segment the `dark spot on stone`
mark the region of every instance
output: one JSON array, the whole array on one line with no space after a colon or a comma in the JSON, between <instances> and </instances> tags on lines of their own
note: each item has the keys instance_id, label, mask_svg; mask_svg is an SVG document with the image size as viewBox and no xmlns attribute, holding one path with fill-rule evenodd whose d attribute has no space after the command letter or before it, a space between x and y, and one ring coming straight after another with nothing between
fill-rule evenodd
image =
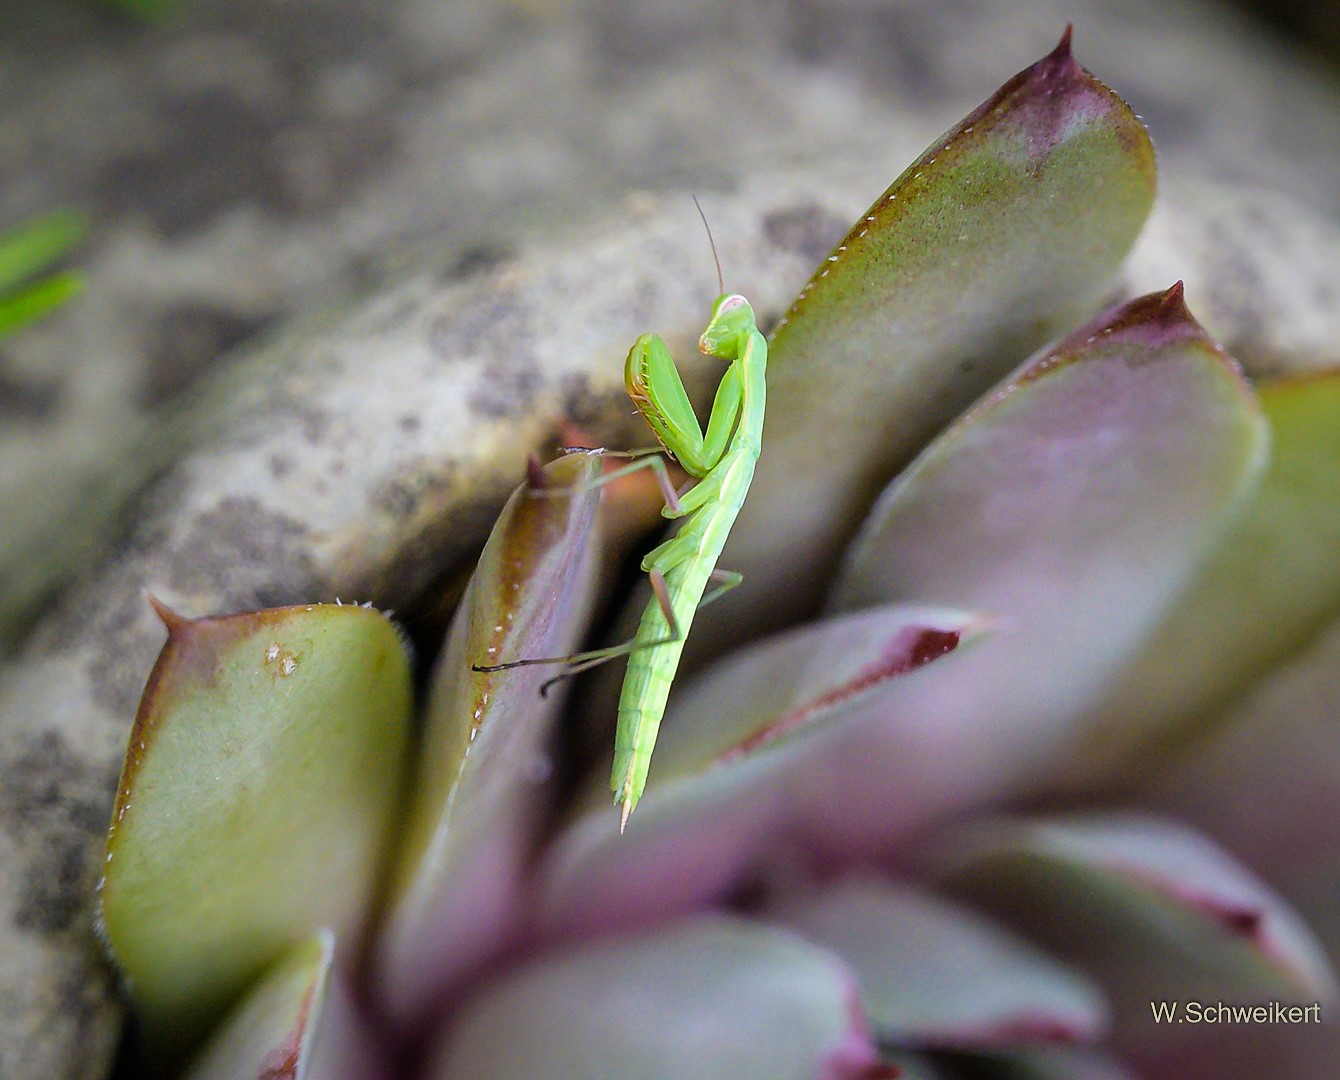
<instances>
[{"instance_id":1,"label":"dark spot on stone","mask_svg":"<svg viewBox=\"0 0 1340 1080\"><path fill-rule=\"evenodd\" d=\"M172 238L200 232L230 207L253 205L281 218L328 212L360 190L393 159L399 126L376 106L350 116L330 116L316 87L327 72L352 63L405 80L414 75L416 48L395 35L392 19L365 4L335 3L316 6L285 5L234 29L252 48L263 54L282 85L259 104L253 97L218 85L186 92L157 84L151 63L133 85L151 105L159 142L109 161L87 186L101 195L103 216L126 212L147 214L162 235ZM384 97L396 101L395 86Z\"/></svg>"},{"instance_id":2,"label":"dark spot on stone","mask_svg":"<svg viewBox=\"0 0 1340 1080\"><path fill-rule=\"evenodd\" d=\"M145 617L146 606L140 589L116 582L122 594L118 600L108 596L106 613L81 635L95 644L86 669L92 696L116 722L128 725L136 710L154 654L161 646L163 634L160 626Z\"/></svg>"},{"instance_id":3,"label":"dark spot on stone","mask_svg":"<svg viewBox=\"0 0 1340 1080\"><path fill-rule=\"evenodd\" d=\"M418 497L412 485L402 480L388 480L378 487L371 497L372 504L395 519L402 520L411 517L418 502Z\"/></svg>"},{"instance_id":4,"label":"dark spot on stone","mask_svg":"<svg viewBox=\"0 0 1340 1080\"><path fill-rule=\"evenodd\" d=\"M565 374L560 381L559 387L564 417L579 425L589 424L597 418L602 412L594 398L588 373L578 371Z\"/></svg>"},{"instance_id":5,"label":"dark spot on stone","mask_svg":"<svg viewBox=\"0 0 1340 1080\"><path fill-rule=\"evenodd\" d=\"M268 464L270 473L274 478L279 479L283 477L289 473L292 466L288 459L281 455L275 454L270 457Z\"/></svg>"},{"instance_id":6,"label":"dark spot on stone","mask_svg":"<svg viewBox=\"0 0 1340 1080\"><path fill-rule=\"evenodd\" d=\"M141 404L152 407L171 399L191 385L209 366L212 361L266 324L267 320L247 317L206 304L185 304L168 311L162 316L150 347L150 361L140 393Z\"/></svg>"},{"instance_id":7,"label":"dark spot on stone","mask_svg":"<svg viewBox=\"0 0 1340 1080\"><path fill-rule=\"evenodd\" d=\"M513 252L499 246L477 245L463 249L443 271L442 277L443 281L458 281L484 274L513 258Z\"/></svg>"},{"instance_id":8,"label":"dark spot on stone","mask_svg":"<svg viewBox=\"0 0 1340 1080\"><path fill-rule=\"evenodd\" d=\"M380 569L374 579L362 584L363 591L369 594L397 597L397 606L402 616L439 593L443 584L454 574L466 572L477 558L480 549L493 527L507 492L499 492L496 500L478 499L463 505L454 503L449 511L433 516L414 536L405 538L386 567Z\"/></svg>"},{"instance_id":9,"label":"dark spot on stone","mask_svg":"<svg viewBox=\"0 0 1340 1080\"><path fill-rule=\"evenodd\" d=\"M485 296L434 317L428 326L428 345L434 355L447 362L454 362L464 357L491 353L497 356L515 356L529 344L534 335L533 313L519 299L513 290L507 289Z\"/></svg>"},{"instance_id":10,"label":"dark spot on stone","mask_svg":"<svg viewBox=\"0 0 1340 1080\"><path fill-rule=\"evenodd\" d=\"M479 380L469 397L468 403L472 413L489 418L498 419L526 411L536 396L537 386L541 378L537 364L514 363L503 367L480 371Z\"/></svg>"},{"instance_id":11,"label":"dark spot on stone","mask_svg":"<svg viewBox=\"0 0 1340 1080\"><path fill-rule=\"evenodd\" d=\"M738 33L729 16L729 8L718 11L709 6L698 6L693 19L687 19L672 5L615 3L598 4L588 16L594 37L592 49L600 60L595 76L607 81L619 81L644 75L649 68L673 69L675 57L690 55L700 47L705 47L709 36Z\"/></svg>"},{"instance_id":12,"label":"dark spot on stone","mask_svg":"<svg viewBox=\"0 0 1340 1080\"><path fill-rule=\"evenodd\" d=\"M770 213L764 217L763 228L766 239L780 249L798 254L807 261L819 264L842 239L848 229L848 223L815 203L809 203Z\"/></svg>"},{"instance_id":13,"label":"dark spot on stone","mask_svg":"<svg viewBox=\"0 0 1340 1080\"><path fill-rule=\"evenodd\" d=\"M401 49L393 35L393 18L380 5L369 5L358 0L336 0L319 5L276 6L263 20L247 19L248 32L266 45L266 52L280 59L296 82L305 79L315 70L332 63L355 59L367 59L380 69L396 70Z\"/></svg>"},{"instance_id":14,"label":"dark spot on stone","mask_svg":"<svg viewBox=\"0 0 1340 1080\"><path fill-rule=\"evenodd\" d=\"M400 522L413 517L423 502L427 499L444 508L454 483L455 468L436 460L424 461L412 462L402 467L397 475L387 479L372 494L370 500L374 507Z\"/></svg>"},{"instance_id":15,"label":"dark spot on stone","mask_svg":"<svg viewBox=\"0 0 1340 1080\"><path fill-rule=\"evenodd\" d=\"M563 417L580 427L588 439L600 444L615 447L638 445L647 440L648 430L629 400L621 382L608 388L602 393L595 393L585 372L573 372L564 376L560 384ZM553 445L556 453L558 444Z\"/></svg>"},{"instance_id":16,"label":"dark spot on stone","mask_svg":"<svg viewBox=\"0 0 1340 1080\"><path fill-rule=\"evenodd\" d=\"M254 498L229 497L197 517L185 536L165 556L165 568L169 586L185 593L216 594L235 609L301 602L316 591L316 576L304 526L299 521L264 507ZM263 592L267 602L258 603Z\"/></svg>"},{"instance_id":17,"label":"dark spot on stone","mask_svg":"<svg viewBox=\"0 0 1340 1080\"><path fill-rule=\"evenodd\" d=\"M98 867L97 839L109 825L116 776L72 753L62 733L50 729L19 743L16 752L0 761L0 784L7 795L0 803L6 829L25 838L25 867L15 875L22 883L14 918L17 927L49 935L68 929L88 906Z\"/></svg>"},{"instance_id":18,"label":"dark spot on stone","mask_svg":"<svg viewBox=\"0 0 1340 1080\"><path fill-rule=\"evenodd\" d=\"M170 238L202 230L220 212L231 204L254 202L285 214L295 212L280 162L272 144L286 118L260 110L226 93L212 89L189 95L170 96L157 104L159 120L167 134L161 146L112 160L93 189L102 193L104 214L136 209L148 212L159 231Z\"/></svg>"},{"instance_id":19,"label":"dark spot on stone","mask_svg":"<svg viewBox=\"0 0 1340 1080\"><path fill-rule=\"evenodd\" d=\"M13 758L5 761L0 768L6 799L0 803L0 812L14 815L20 824L32 825L53 813L59 813L61 792L69 789L85 776L87 771L70 752L61 733L56 730L48 730L22 744Z\"/></svg>"},{"instance_id":20,"label":"dark spot on stone","mask_svg":"<svg viewBox=\"0 0 1340 1080\"><path fill-rule=\"evenodd\" d=\"M16 375L6 369L4 358L0 355L0 420L8 422L39 421L49 416L57 407L60 401L62 388L58 380L53 378L39 379Z\"/></svg>"},{"instance_id":21,"label":"dark spot on stone","mask_svg":"<svg viewBox=\"0 0 1340 1080\"><path fill-rule=\"evenodd\" d=\"M59 833L39 858L30 859L14 915L14 923L17 927L48 935L54 935L70 928L82 910L87 906L95 878L88 871L91 862L89 837L82 833Z\"/></svg>"},{"instance_id":22,"label":"dark spot on stone","mask_svg":"<svg viewBox=\"0 0 1340 1080\"><path fill-rule=\"evenodd\" d=\"M304 440L313 445L320 444L329 430L331 421L329 413L310 404L299 402L290 402L286 411L296 419L300 425Z\"/></svg>"},{"instance_id":23,"label":"dark spot on stone","mask_svg":"<svg viewBox=\"0 0 1340 1080\"><path fill-rule=\"evenodd\" d=\"M345 474L347 470L347 463L342 459L337 459L330 464L329 471L333 476L341 476Z\"/></svg>"},{"instance_id":24,"label":"dark spot on stone","mask_svg":"<svg viewBox=\"0 0 1340 1080\"><path fill-rule=\"evenodd\" d=\"M412 433L417 431L421 428L422 424L420 417L413 415L403 415L397 420L397 425L400 430L407 433Z\"/></svg>"}]
</instances>

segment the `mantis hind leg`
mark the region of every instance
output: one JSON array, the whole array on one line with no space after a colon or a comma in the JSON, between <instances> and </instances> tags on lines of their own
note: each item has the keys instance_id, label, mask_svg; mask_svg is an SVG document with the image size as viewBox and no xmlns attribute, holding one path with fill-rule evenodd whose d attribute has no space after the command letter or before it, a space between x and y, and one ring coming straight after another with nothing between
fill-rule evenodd
<instances>
[{"instance_id":1,"label":"mantis hind leg","mask_svg":"<svg viewBox=\"0 0 1340 1080\"><path fill-rule=\"evenodd\" d=\"M551 686L567 678L573 677L617 657L680 641L683 635L672 607L663 573L658 567L648 572L651 587L668 625L668 635L651 641L640 641L635 638L621 644L576 655L569 659L575 662L564 671L546 681L541 687L541 696L545 695ZM699 601L697 608L701 609L741 584L744 576L736 571L714 569L708 578L716 586Z\"/></svg>"},{"instance_id":2,"label":"mantis hind leg","mask_svg":"<svg viewBox=\"0 0 1340 1080\"><path fill-rule=\"evenodd\" d=\"M651 641L639 641L635 638L620 644L559 657L529 658L492 665L472 665L471 671L490 673L526 666L550 664L564 664L566 669L542 684L540 690L541 696L546 696L549 688L561 681L575 676L618 657L680 640L682 634L671 605L663 571L654 567L648 574L653 592L669 625L668 636ZM698 607L702 608L739 585L744 578L739 572L714 568L709 578L716 586L700 600Z\"/></svg>"}]
</instances>

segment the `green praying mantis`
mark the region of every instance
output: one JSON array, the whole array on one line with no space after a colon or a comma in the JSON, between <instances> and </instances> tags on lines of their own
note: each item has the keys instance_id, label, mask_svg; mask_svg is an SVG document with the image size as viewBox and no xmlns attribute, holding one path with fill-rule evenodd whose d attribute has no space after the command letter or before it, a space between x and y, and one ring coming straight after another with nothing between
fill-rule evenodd
<instances>
[{"instance_id":1,"label":"green praying mantis","mask_svg":"<svg viewBox=\"0 0 1340 1080\"><path fill-rule=\"evenodd\" d=\"M611 454L635 459L630 465L607 474L596 482L605 483L643 467L654 470L666 498L663 516L683 522L676 533L641 560L653 591L634 638L624 644L563 657L529 659L472 668L487 673L529 664L568 663L561 679L623 654L630 656L619 702L611 787L621 811L620 832L643 794L658 731L695 611L741 583L741 574L715 567L750 486L760 451L765 407L767 346L749 302L742 295L725 293L723 286L699 342L700 352L730 362L719 383L705 432L691 405L680 374L664 341L655 334L642 334L628 352L624 381L630 398L658 439L659 447ZM661 451L672 456L697 483L678 493L671 484ZM710 581L716 586L704 595Z\"/></svg>"}]
</instances>

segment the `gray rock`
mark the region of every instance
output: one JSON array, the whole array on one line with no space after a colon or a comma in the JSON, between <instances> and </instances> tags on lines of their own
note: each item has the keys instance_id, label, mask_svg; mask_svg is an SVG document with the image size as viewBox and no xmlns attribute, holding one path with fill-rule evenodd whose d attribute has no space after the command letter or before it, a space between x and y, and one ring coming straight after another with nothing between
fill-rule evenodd
<instances>
[{"instance_id":1,"label":"gray rock","mask_svg":"<svg viewBox=\"0 0 1340 1080\"><path fill-rule=\"evenodd\" d=\"M1165 199L1129 268L1126 289L1163 287L1179 276L1208 327L1257 371L1340 363L1338 111L1323 82L1209 5L1032 1L1003 13L986 4L581 2L545 7L339 0L287 4L198 0L178 24L151 35L56 5L10 5L0 12L0 127L0 219L66 201L94 210L99 229L86 251L90 294L56 318L6 345L0 360L1 617L13 629L76 570L82 579L40 610L0 678L0 1076L101 1076L116 1033L117 1010L91 935L90 897L128 724L161 635L140 596L147 587L186 615L337 596L420 612L437 585L465 569L529 452L552 446L556 421L571 416L612 446L640 442L623 396L620 358L637 332L656 326L685 357L717 284L688 191L704 198L730 282L775 318L847 225L935 135L1053 44L1065 19L1076 21L1077 56L1141 108L1162 151ZM217 359L232 343L300 308L312 310L248 352Z\"/></svg>"}]
</instances>

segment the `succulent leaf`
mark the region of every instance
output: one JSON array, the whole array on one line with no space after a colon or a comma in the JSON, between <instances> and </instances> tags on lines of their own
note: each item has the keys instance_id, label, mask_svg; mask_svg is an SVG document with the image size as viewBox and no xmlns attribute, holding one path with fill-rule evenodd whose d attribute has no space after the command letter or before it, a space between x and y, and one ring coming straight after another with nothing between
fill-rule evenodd
<instances>
[{"instance_id":1,"label":"succulent leaf","mask_svg":"<svg viewBox=\"0 0 1340 1080\"><path fill-rule=\"evenodd\" d=\"M1137 299L1093 322L1032 362L944 433L882 496L847 558L834 593L835 611L892 601L952 604L994 616L996 629L978 647L916 679L891 684L886 723L848 751L847 793L870 827L892 830L1036 783L1076 741L1079 719L1164 612L1169 599L1193 571L1215 536L1259 478L1266 433L1256 402L1231 361L1203 334L1174 290ZM834 806L827 833L852 833L853 823Z\"/></svg>"},{"instance_id":2,"label":"succulent leaf","mask_svg":"<svg viewBox=\"0 0 1340 1080\"><path fill-rule=\"evenodd\" d=\"M1098 812L1050 819L997 820L969 827L938 850L934 860L937 874L949 889L1000 916L1100 978L1112 998L1120 1037L1128 1043L1152 1042L1174 1026L1151 1024L1151 1001L1254 1001L1266 999L1331 1003L1337 999L1337 983L1325 954L1296 912L1220 848L1189 828L1147 814Z\"/></svg>"},{"instance_id":3,"label":"succulent leaf","mask_svg":"<svg viewBox=\"0 0 1340 1080\"><path fill-rule=\"evenodd\" d=\"M737 919L713 915L634 937L607 939L543 957L501 979L463 1010L427 1072L429 1078L469 1077L473 1080L510 1080L540 1075L551 1080L682 1080L765 1080L858 1077L876 1061L855 1005L850 977L831 955L786 932Z\"/></svg>"},{"instance_id":4,"label":"succulent leaf","mask_svg":"<svg viewBox=\"0 0 1340 1080\"><path fill-rule=\"evenodd\" d=\"M896 180L823 263L771 337L766 445L747 501L723 556L723 564L742 571L755 599L755 619L812 611L818 606L823 579L879 488L951 418L1046 339L1071 326L1117 269L1149 213L1155 187L1153 145L1129 106L1074 62L1067 33L1055 51L1015 77L934 145Z\"/></svg>"},{"instance_id":5,"label":"succulent leaf","mask_svg":"<svg viewBox=\"0 0 1340 1080\"><path fill-rule=\"evenodd\" d=\"M367 1033L361 1028L338 973L333 970L335 947L333 935L326 930L296 945L272 966L228 1015L185 1074L185 1080L334 1080L339 1077L370 1080L382 1074L373 1059Z\"/></svg>"},{"instance_id":6,"label":"succulent leaf","mask_svg":"<svg viewBox=\"0 0 1340 1080\"><path fill-rule=\"evenodd\" d=\"M599 544L595 532L600 458L575 453L554 461L517 489L500 516L457 613L434 676L391 912L382 932L380 947L381 984L390 1008L402 1022L423 1011L453 977L496 949L513 928L520 904L522 866L534 837L538 800L546 791L552 728L566 697L559 689L541 697L541 685L563 669L560 665L535 665L491 673L473 672L472 664L491 665L513 658L560 656L574 651L586 631ZM433 950L423 950L424 940L436 942Z\"/></svg>"},{"instance_id":7,"label":"succulent leaf","mask_svg":"<svg viewBox=\"0 0 1340 1080\"><path fill-rule=\"evenodd\" d=\"M1196 738L1195 724L1206 722L1274 665L1302 647L1340 612L1340 431L1340 371L1260 384L1257 389L1272 435L1270 465L1245 511L1227 526L1216 547L1136 658L1131 659L1097 712L1092 734L1078 755L1076 781L1119 768L1138 774L1165 751L1168 739Z\"/></svg>"},{"instance_id":8,"label":"succulent leaf","mask_svg":"<svg viewBox=\"0 0 1340 1080\"><path fill-rule=\"evenodd\" d=\"M964 613L925 607L890 605L848 616L823 620L748 647L708 671L673 704L659 742L651 780L634 824L621 836L602 800L559 837L546 871L546 917L589 927L621 925L629 919L685 910L727 889L751 868L788 818L792 788L830 729L881 716L889 686L919 676L922 668L952 661L944 655L981 632L980 620Z\"/></svg>"},{"instance_id":9,"label":"succulent leaf","mask_svg":"<svg viewBox=\"0 0 1340 1080\"><path fill-rule=\"evenodd\" d=\"M1258 871L1267 875L1302 912L1334 957L1340 954L1340 819L1340 745L1336 738L1336 703L1340 698L1340 626L1338 622L1292 663L1277 670L1211 726L1210 737L1185 744L1154 773L1136 785L1128 797L1176 815L1200 827Z\"/></svg>"},{"instance_id":10,"label":"succulent leaf","mask_svg":"<svg viewBox=\"0 0 1340 1080\"><path fill-rule=\"evenodd\" d=\"M1001 927L949 901L871 877L853 878L769 908L769 916L839 956L855 974L865 1008L880 1042L927 1049L964 1050L1059 1042L1091 1042L1106 1032L1107 1009L1099 990L1087 979Z\"/></svg>"},{"instance_id":11,"label":"succulent leaf","mask_svg":"<svg viewBox=\"0 0 1340 1080\"><path fill-rule=\"evenodd\" d=\"M356 949L390 841L404 773L410 714L410 682L405 648L394 626L374 609L320 604L188 621L159 607L170 632L140 704L118 790L100 896L100 917L105 939L131 990L152 1053L171 1060L195 1043L226 1006L283 951L324 925L333 928L342 949Z\"/></svg>"}]
</instances>

